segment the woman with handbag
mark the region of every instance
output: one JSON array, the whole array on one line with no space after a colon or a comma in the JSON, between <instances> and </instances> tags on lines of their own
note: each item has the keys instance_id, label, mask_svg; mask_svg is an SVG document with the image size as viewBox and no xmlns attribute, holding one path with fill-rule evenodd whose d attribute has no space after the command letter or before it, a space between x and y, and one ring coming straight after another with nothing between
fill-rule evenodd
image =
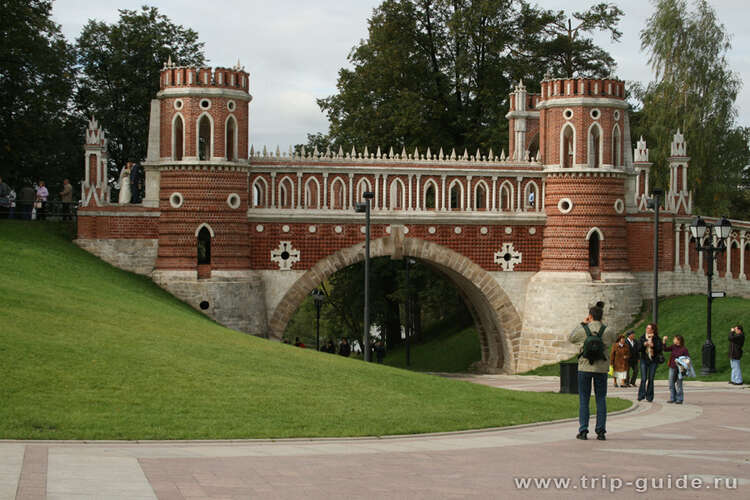
<instances>
[{"instance_id":1,"label":"woman with handbag","mask_svg":"<svg viewBox=\"0 0 750 500\"><path fill-rule=\"evenodd\" d=\"M668 351L671 353L669 361L669 378L670 398L667 403L683 404L684 395L682 381L679 371L679 367L676 362L677 358L690 355L684 344L684 337L681 335L676 335L673 340L673 344L669 346L666 345L668 340L667 336L663 336L664 351Z\"/></svg>"},{"instance_id":2,"label":"woman with handbag","mask_svg":"<svg viewBox=\"0 0 750 500\"><path fill-rule=\"evenodd\" d=\"M45 220L46 216L47 200L48 200L49 192L45 185L45 181L40 180L36 191L36 200L35 204L36 212L36 220Z\"/></svg>"},{"instance_id":3,"label":"woman with handbag","mask_svg":"<svg viewBox=\"0 0 750 500\"><path fill-rule=\"evenodd\" d=\"M644 334L639 341L639 345L641 376L641 381L638 393L638 401L645 399L649 402L653 402L654 392L654 380L656 369L660 363L664 362L663 351L663 345L661 340L658 336L658 328L656 324L649 323Z\"/></svg>"},{"instance_id":4,"label":"woman with handbag","mask_svg":"<svg viewBox=\"0 0 750 500\"><path fill-rule=\"evenodd\" d=\"M620 334L612 347L610 355L610 363L614 379L614 387L625 387L630 355L630 348L625 342L625 336Z\"/></svg>"}]
</instances>

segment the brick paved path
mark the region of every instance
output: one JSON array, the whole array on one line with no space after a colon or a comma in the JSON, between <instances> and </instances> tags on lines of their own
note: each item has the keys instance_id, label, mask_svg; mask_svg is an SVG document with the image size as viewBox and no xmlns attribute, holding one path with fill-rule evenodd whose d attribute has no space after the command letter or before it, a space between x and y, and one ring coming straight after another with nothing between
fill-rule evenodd
<instances>
[{"instance_id":1,"label":"brick paved path","mask_svg":"<svg viewBox=\"0 0 750 500\"><path fill-rule=\"evenodd\" d=\"M564 422L503 429L424 436L374 439L345 439L215 442L154 442L142 443L20 442L0 441L0 500L41 498L86 500L91 499L282 499L295 498L330 499L367 498L427 499L446 498L586 498L612 494L618 498L642 497L641 490L659 498L750 498L750 391L720 383L686 382L686 404L679 406L665 404L667 393L664 382L658 382L655 403L641 403L637 409L609 418L607 442L574 440L577 422ZM558 379L541 377L481 376L464 378L489 385L522 390L558 390ZM525 488L516 483L527 478L538 481L550 478L571 483L547 487L542 483ZM633 389L610 389L610 394L633 398Z\"/></svg>"}]
</instances>

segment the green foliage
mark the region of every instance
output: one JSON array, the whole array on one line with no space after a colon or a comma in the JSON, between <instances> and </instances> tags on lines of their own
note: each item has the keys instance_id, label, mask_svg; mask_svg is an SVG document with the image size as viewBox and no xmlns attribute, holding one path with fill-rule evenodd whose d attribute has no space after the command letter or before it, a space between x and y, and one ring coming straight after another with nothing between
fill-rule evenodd
<instances>
[{"instance_id":1,"label":"green foliage","mask_svg":"<svg viewBox=\"0 0 750 500\"><path fill-rule=\"evenodd\" d=\"M377 435L444 431L509 425L576 416L578 400L575 396L510 391L450 380L291 347L223 328L165 292L146 278L118 270L73 245L56 224L0 221L0 245L3 249L0 271L2 341L0 345L0 439L215 439ZM629 406L627 401L611 400L611 411Z\"/></svg>"},{"instance_id":2,"label":"green foliage","mask_svg":"<svg viewBox=\"0 0 750 500\"><path fill-rule=\"evenodd\" d=\"M195 31L175 24L155 7L143 6L140 11L119 10L120 17L117 23L112 24L91 20L85 25L77 42L78 58L81 74L76 100L77 109L86 116L94 115L108 131L110 156L113 166L121 166L129 159L135 161L145 159L150 111L150 102L159 90L159 77L161 69L170 56L174 63L185 66L201 66L206 63L202 45Z\"/></svg>"},{"instance_id":3,"label":"green foliage","mask_svg":"<svg viewBox=\"0 0 750 500\"><path fill-rule=\"evenodd\" d=\"M615 65L611 57L583 35L596 30L609 31L616 40L619 36L616 26L622 13L617 7L600 4L585 12L574 14L576 25L565 24L565 13L541 10L523 1L491 0L387 0L374 10L369 22L369 36L351 51L349 60L353 67L340 69L336 94L317 102L330 120L329 141L349 151L352 145L374 152L381 146L386 153L391 146L397 151L430 147L433 154L446 146L445 155L455 146L461 155L463 148L501 151L507 137L507 97L515 81L522 80L537 85L547 67L557 74L604 75Z\"/></svg>"},{"instance_id":4,"label":"green foliage","mask_svg":"<svg viewBox=\"0 0 750 500\"><path fill-rule=\"evenodd\" d=\"M83 141L83 123L69 112L76 79L74 50L65 40L58 25L51 20L51 0L8 0L3 2L0 20L0 130L0 173L8 184L18 190L24 183L41 179L46 180L52 194L65 176L74 179L80 177L83 155L80 146Z\"/></svg>"},{"instance_id":5,"label":"green foliage","mask_svg":"<svg viewBox=\"0 0 750 500\"><path fill-rule=\"evenodd\" d=\"M641 49L649 53L649 61L658 79L637 92L643 104L640 130L648 141L656 182L663 187L667 186L668 169L666 159L670 154L670 139L678 128L684 132L691 159L689 173L690 186L695 189L695 203L698 210L705 215L734 215L736 194L743 181L743 169L750 161L747 130L733 126L737 113L734 104L741 85L738 75L729 69L727 53L731 46L729 36L706 0L697 1L695 12L688 11L686 0L658 0L656 10L641 33ZM741 203L735 207L742 211Z\"/></svg>"}]
</instances>

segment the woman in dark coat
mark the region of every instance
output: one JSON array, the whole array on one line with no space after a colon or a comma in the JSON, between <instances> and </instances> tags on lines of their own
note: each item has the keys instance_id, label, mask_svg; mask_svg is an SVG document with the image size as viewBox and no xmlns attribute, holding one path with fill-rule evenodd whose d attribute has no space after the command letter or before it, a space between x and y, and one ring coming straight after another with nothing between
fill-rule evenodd
<instances>
[{"instance_id":1,"label":"woman in dark coat","mask_svg":"<svg viewBox=\"0 0 750 500\"><path fill-rule=\"evenodd\" d=\"M646 331L639 341L640 366L641 370L641 381L638 393L638 401L645 399L649 402L653 402L654 392L654 378L656 369L661 361L663 363L663 346L662 341L658 336L658 328L656 324L651 323L646 326Z\"/></svg>"},{"instance_id":2,"label":"woman in dark coat","mask_svg":"<svg viewBox=\"0 0 750 500\"><path fill-rule=\"evenodd\" d=\"M624 387L626 384L627 372L629 364L630 354L630 347L625 341L624 335L619 335L616 342L613 344L610 355L610 364L613 369L614 383L614 387Z\"/></svg>"}]
</instances>

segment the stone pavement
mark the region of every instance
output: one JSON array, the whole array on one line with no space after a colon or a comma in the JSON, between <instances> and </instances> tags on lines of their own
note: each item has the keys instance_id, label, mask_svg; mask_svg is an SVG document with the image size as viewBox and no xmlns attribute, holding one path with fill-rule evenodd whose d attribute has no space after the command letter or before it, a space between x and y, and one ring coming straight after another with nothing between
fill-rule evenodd
<instances>
[{"instance_id":1,"label":"stone pavement","mask_svg":"<svg viewBox=\"0 0 750 500\"><path fill-rule=\"evenodd\" d=\"M686 404L679 406L667 404L666 382L658 380L655 403L642 402L634 409L608 418L608 441L576 441L577 422L569 421L479 431L385 438L166 442L59 442L0 441L0 500L13 499L139 500L144 499L311 499L387 498L403 499L482 498L584 498L613 495L619 498L640 497L643 493L662 498L750 498L750 390L721 383L686 382ZM492 375L458 377L488 385L521 390L558 391L558 378ZM635 390L610 388L609 395L634 398Z\"/></svg>"}]
</instances>

